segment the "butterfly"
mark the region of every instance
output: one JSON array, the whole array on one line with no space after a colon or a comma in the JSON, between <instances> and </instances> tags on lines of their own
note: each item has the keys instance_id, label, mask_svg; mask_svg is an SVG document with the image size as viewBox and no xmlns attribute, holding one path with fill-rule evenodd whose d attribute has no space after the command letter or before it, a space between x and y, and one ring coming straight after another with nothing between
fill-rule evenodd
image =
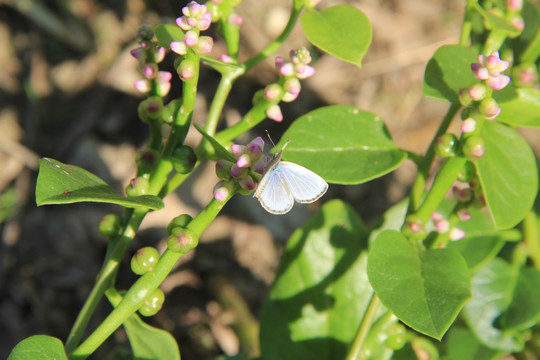
<instances>
[{"instance_id":1,"label":"butterfly","mask_svg":"<svg viewBox=\"0 0 540 360\"><path fill-rule=\"evenodd\" d=\"M259 201L265 210L273 214L284 214L290 211L296 201L300 203L312 203L324 195L328 188L328 185L324 179L315 173L297 164L285 161L281 161L282 154L289 141L287 141L280 151L275 155L267 167L259 183L254 195Z\"/></svg>"}]
</instances>

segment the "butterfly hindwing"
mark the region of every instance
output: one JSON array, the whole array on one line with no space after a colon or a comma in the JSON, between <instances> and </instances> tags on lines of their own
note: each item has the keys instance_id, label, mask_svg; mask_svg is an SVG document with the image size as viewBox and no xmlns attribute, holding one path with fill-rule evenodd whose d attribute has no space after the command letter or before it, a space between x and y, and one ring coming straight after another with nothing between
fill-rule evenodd
<instances>
[{"instance_id":1,"label":"butterfly hindwing","mask_svg":"<svg viewBox=\"0 0 540 360\"><path fill-rule=\"evenodd\" d=\"M275 214L283 214L289 211L293 207L294 201L293 195L289 190L288 186L281 177L278 167L280 165L276 165L267 172L259 184L255 195L259 200L262 206L269 212Z\"/></svg>"},{"instance_id":2,"label":"butterfly hindwing","mask_svg":"<svg viewBox=\"0 0 540 360\"><path fill-rule=\"evenodd\" d=\"M279 172L283 181L284 181L295 200L301 203L311 203L318 199L326 192L328 185L324 179L318 175L300 165L291 162L281 161L277 166L275 172Z\"/></svg>"}]
</instances>

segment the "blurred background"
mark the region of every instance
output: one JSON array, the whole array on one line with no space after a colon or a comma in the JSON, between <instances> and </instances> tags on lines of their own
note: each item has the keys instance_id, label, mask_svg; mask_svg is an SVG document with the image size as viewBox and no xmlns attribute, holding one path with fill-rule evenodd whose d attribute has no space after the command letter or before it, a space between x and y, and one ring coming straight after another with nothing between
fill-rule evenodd
<instances>
[{"instance_id":1,"label":"blurred background","mask_svg":"<svg viewBox=\"0 0 540 360\"><path fill-rule=\"evenodd\" d=\"M122 208L101 204L82 204L36 207L34 193L39 157L49 157L90 170L121 192L135 174L134 155L145 146L148 128L137 119L137 105L142 99L132 85L140 77L136 61L128 52L136 46L133 38L140 24L174 23L187 1L123 0L0 0L0 320L0 358L5 358L19 341L33 334L48 334L65 340L73 322L89 292L103 260L107 241L97 232L97 221L109 212L121 214ZM340 197L352 205L368 225L375 223L387 208L406 196L416 168L407 160L398 170L382 178L358 186L332 186L320 202L306 206L296 206L286 217L267 214L251 196L236 196L203 235L198 248L182 258L173 274L161 286L167 297L162 311L146 321L170 332L178 339L183 359L206 359L222 354L235 354L255 337L261 306L278 264L281 250L289 236L325 201ZM285 119L281 124L267 120L236 142L245 143L267 129L276 141L294 119L317 107L333 104L353 105L382 116L398 146L411 151L424 152L447 108L447 103L422 97L423 73L427 61L438 47L457 42L465 1L423 0L323 0L320 9L339 4L353 5L365 12L373 25L373 41L361 69L311 49L299 26L276 55L287 56L289 50L307 45L313 52L317 74L304 82L299 99L282 107ZM212 162L202 165L178 191L165 198L166 208L147 215L123 263L118 278L117 289L127 289L136 278L129 270L129 258L138 247L152 246L165 250L166 226L178 214L196 215L212 197L212 189L217 180ZM238 11L243 18L241 41L241 61L255 54L279 34L286 23L292 0L244 0ZM224 112L221 127L236 122L250 109L253 93L278 78L271 57L237 81ZM203 67L194 120L202 124L219 79L216 72ZM121 329L92 358L105 359L111 350L127 341ZM112 308L103 300L89 328L94 328ZM222 38L216 36L212 56L216 57L225 50ZM169 100L180 94L180 82L174 79ZM188 134L187 144L195 146L200 139L196 131ZM170 54L161 67L174 73ZM527 135L532 142L539 132L529 131Z\"/></svg>"}]
</instances>

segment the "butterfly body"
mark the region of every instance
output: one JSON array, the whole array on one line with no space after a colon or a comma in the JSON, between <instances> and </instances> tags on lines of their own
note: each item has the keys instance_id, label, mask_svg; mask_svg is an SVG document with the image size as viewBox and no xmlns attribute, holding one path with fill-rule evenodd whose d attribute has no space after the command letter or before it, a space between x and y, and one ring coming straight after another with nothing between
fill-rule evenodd
<instances>
[{"instance_id":1,"label":"butterfly body","mask_svg":"<svg viewBox=\"0 0 540 360\"><path fill-rule=\"evenodd\" d=\"M317 200L326 192L328 185L324 179L318 175L300 165L294 163L281 160L283 150L288 143L288 141L280 152L276 154L267 167L255 192L254 195L265 209L272 214L284 214L291 210L295 201L301 203L311 203Z\"/></svg>"}]
</instances>

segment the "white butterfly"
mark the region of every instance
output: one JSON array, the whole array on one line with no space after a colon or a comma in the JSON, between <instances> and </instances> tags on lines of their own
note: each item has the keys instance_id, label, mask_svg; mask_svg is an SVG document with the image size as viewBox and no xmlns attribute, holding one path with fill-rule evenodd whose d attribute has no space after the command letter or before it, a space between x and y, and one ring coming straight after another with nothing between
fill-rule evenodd
<instances>
[{"instance_id":1,"label":"white butterfly","mask_svg":"<svg viewBox=\"0 0 540 360\"><path fill-rule=\"evenodd\" d=\"M295 200L300 203L311 203L317 200L327 191L328 185L325 180L313 172L297 164L285 161L281 161L282 153L288 143L288 141L279 152L274 157L266 169L259 183L254 195L265 209L272 214L284 214L290 211L294 204Z\"/></svg>"}]
</instances>

